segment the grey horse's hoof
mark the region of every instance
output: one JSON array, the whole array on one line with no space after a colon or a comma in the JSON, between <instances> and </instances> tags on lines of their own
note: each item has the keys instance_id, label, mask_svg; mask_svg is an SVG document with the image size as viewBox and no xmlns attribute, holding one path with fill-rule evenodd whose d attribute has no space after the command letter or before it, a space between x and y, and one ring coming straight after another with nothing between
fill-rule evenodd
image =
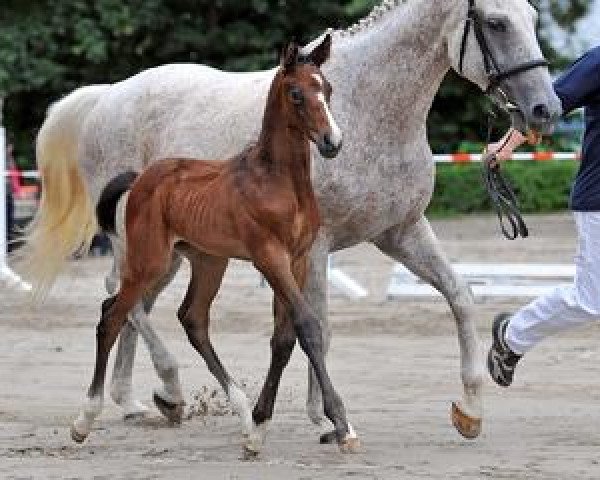
<instances>
[{"instance_id":1,"label":"grey horse's hoof","mask_svg":"<svg viewBox=\"0 0 600 480\"><path fill-rule=\"evenodd\" d=\"M146 417L147 413L148 412L140 411L135 411L137 412L132 412L124 414L122 419L126 422L135 422L142 419Z\"/></svg>"},{"instance_id":2,"label":"grey horse's hoof","mask_svg":"<svg viewBox=\"0 0 600 480\"><path fill-rule=\"evenodd\" d=\"M181 424L184 411L184 402L174 403L169 402L165 400L161 397L155 392L153 395L153 399L154 403L161 413L170 423L175 424Z\"/></svg>"},{"instance_id":3,"label":"grey horse's hoof","mask_svg":"<svg viewBox=\"0 0 600 480\"><path fill-rule=\"evenodd\" d=\"M77 431L74 425L72 425L70 430L70 434L73 441L80 444L84 442L88 435L89 434L83 434Z\"/></svg>"},{"instance_id":4,"label":"grey horse's hoof","mask_svg":"<svg viewBox=\"0 0 600 480\"><path fill-rule=\"evenodd\" d=\"M336 443L337 439L335 430L324 433L320 436L319 441L320 444L331 444Z\"/></svg>"},{"instance_id":5,"label":"grey horse's hoof","mask_svg":"<svg viewBox=\"0 0 600 480\"><path fill-rule=\"evenodd\" d=\"M465 413L460 409L459 405L453 402L451 412L451 419L453 424L456 429L464 438L471 439L475 439L480 435L482 427L482 419L470 416Z\"/></svg>"},{"instance_id":6,"label":"grey horse's hoof","mask_svg":"<svg viewBox=\"0 0 600 480\"><path fill-rule=\"evenodd\" d=\"M329 444L338 443L341 453L355 453L359 450L360 446L360 441L352 428L344 437L339 443L337 437L335 430L325 433L320 436L320 444Z\"/></svg>"}]
</instances>

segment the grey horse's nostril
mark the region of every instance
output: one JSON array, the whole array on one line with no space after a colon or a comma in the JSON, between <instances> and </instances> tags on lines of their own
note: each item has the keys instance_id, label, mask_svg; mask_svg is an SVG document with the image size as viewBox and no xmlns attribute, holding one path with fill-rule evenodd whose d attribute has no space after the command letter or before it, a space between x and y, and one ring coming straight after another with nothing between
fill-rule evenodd
<instances>
[{"instance_id":1,"label":"grey horse's nostril","mask_svg":"<svg viewBox=\"0 0 600 480\"><path fill-rule=\"evenodd\" d=\"M536 120L549 121L551 117L551 114L547 105L543 104L538 104L533 107L532 112L533 116Z\"/></svg>"}]
</instances>

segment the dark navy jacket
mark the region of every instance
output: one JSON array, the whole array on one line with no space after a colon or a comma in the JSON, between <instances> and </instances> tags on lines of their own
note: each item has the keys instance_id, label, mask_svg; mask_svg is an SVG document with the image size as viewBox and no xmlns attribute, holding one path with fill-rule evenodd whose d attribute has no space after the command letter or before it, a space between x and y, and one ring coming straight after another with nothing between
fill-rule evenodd
<instances>
[{"instance_id":1,"label":"dark navy jacket","mask_svg":"<svg viewBox=\"0 0 600 480\"><path fill-rule=\"evenodd\" d=\"M578 60L560 77L554 83L555 92L562 102L563 114L567 114L577 108L584 107L585 123L585 130L582 148L582 160L571 194L571 208L576 211L600 211L600 45L590 50Z\"/></svg>"}]
</instances>

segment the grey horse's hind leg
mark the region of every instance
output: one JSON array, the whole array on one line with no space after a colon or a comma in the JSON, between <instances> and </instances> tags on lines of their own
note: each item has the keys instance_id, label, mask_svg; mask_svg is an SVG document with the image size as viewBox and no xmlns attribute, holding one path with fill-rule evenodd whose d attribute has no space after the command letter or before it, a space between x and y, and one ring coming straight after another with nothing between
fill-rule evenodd
<instances>
[{"instance_id":1,"label":"grey horse's hind leg","mask_svg":"<svg viewBox=\"0 0 600 480\"><path fill-rule=\"evenodd\" d=\"M133 396L132 374L134 359L136 351L138 333L132 322L132 316L136 314L136 310L129 315L129 320L123 327L119 336L119 342L111 381L110 394L113 401L123 409L124 418L129 419L145 415L149 408ZM113 264L110 272L105 279L105 285L107 293L112 296L116 293L119 283L119 267L124 250L120 240L115 236L109 235L113 252Z\"/></svg>"},{"instance_id":2,"label":"grey horse's hind leg","mask_svg":"<svg viewBox=\"0 0 600 480\"><path fill-rule=\"evenodd\" d=\"M453 312L457 325L461 359L461 375L465 393L461 402L453 405L452 416L453 423L459 432L468 438L473 438L480 434L482 414L482 387L483 381L481 348L474 321L473 302L472 293L462 278L454 272L443 252L426 218L422 216L418 222L410 227L403 229L396 227L388 230L374 240L375 245L382 251L391 257L401 262L414 273L432 285L445 296Z\"/></svg>"},{"instance_id":3,"label":"grey horse's hind leg","mask_svg":"<svg viewBox=\"0 0 600 480\"><path fill-rule=\"evenodd\" d=\"M119 337L119 342L111 381L110 394L113 401L123 409L123 413L125 420L144 416L149 408L133 396L132 377L133 364L136 351L138 333L132 322L131 318L136 313L130 313L129 320L123 327Z\"/></svg>"},{"instance_id":4,"label":"grey horse's hind leg","mask_svg":"<svg viewBox=\"0 0 600 480\"><path fill-rule=\"evenodd\" d=\"M174 253L169 270L157 285L144 298L144 311L134 319L136 328L142 336L149 352L156 372L163 384L160 388L154 390L153 399L156 406L165 417L172 422L178 423L182 420L184 401L179 376L179 369L176 358L170 353L148 320L148 316L158 296L168 285L172 280L181 266L182 258L179 254Z\"/></svg>"},{"instance_id":5,"label":"grey horse's hind leg","mask_svg":"<svg viewBox=\"0 0 600 480\"><path fill-rule=\"evenodd\" d=\"M324 353L327 353L330 344L331 332L327 317L327 258L329 250L328 242L321 231L310 252L307 268L307 273L303 292L306 300L315 314L320 319ZM309 363L308 373L307 414L313 423L320 424L325 420L321 389L314 370Z\"/></svg>"},{"instance_id":6,"label":"grey horse's hind leg","mask_svg":"<svg viewBox=\"0 0 600 480\"><path fill-rule=\"evenodd\" d=\"M149 351L156 371L163 382L163 387L154 391L154 400L161 412L170 420L176 422L180 421L183 413L183 398L180 384L176 359L166 348L148 320L148 314L159 294L173 278L181 264L181 256L175 255L170 270L157 286L144 300L144 309L138 309L129 316L129 320L124 326L120 334L119 342L111 384L111 396L115 402L123 408L126 418L142 415L149 409L133 397L132 388L132 372L137 343L138 333L141 333ZM106 280L107 291L115 287L118 282L118 267L125 249L119 239L111 236L111 241L115 258L113 268Z\"/></svg>"}]
</instances>

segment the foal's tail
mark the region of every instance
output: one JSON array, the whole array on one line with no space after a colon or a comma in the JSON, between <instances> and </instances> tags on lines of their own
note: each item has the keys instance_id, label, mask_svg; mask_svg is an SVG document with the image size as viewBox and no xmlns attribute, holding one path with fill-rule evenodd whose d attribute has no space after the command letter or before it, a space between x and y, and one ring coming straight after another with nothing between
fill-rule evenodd
<instances>
[{"instance_id":1,"label":"foal's tail","mask_svg":"<svg viewBox=\"0 0 600 480\"><path fill-rule=\"evenodd\" d=\"M67 258L79 251L87 250L96 230L96 225L92 203L80 171L78 151L83 124L103 93L108 89L109 85L96 85L79 88L50 107L45 120L37 136L36 149L37 162L42 184L42 194L39 208L26 233L26 246L23 252L25 273L33 285L33 296L39 300L48 292Z\"/></svg>"},{"instance_id":2,"label":"foal's tail","mask_svg":"<svg viewBox=\"0 0 600 480\"><path fill-rule=\"evenodd\" d=\"M136 172L128 171L118 175L108 182L102 191L96 207L96 218L99 226L104 232L116 235L117 231L116 219L118 203L122 196L128 191L138 175Z\"/></svg>"}]
</instances>

